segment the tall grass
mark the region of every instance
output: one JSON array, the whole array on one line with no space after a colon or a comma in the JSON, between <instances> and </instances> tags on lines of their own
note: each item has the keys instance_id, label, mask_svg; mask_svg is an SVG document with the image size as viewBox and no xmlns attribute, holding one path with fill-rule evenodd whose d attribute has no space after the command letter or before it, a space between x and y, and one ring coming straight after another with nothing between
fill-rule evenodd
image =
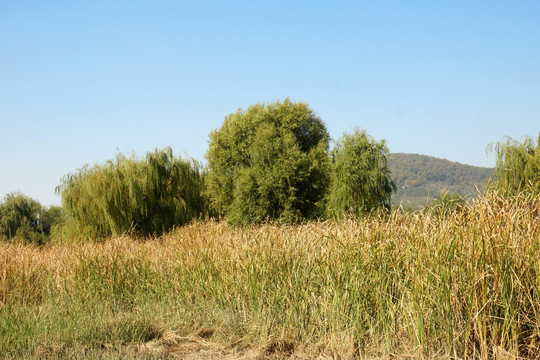
<instances>
[{"instance_id":1,"label":"tall grass","mask_svg":"<svg viewBox=\"0 0 540 360\"><path fill-rule=\"evenodd\" d=\"M421 213L393 213L387 217L322 222L296 226L263 225L244 228L231 228L219 222L198 222L175 230L161 237L143 240L120 237L103 242L74 245L48 245L42 248L0 243L0 354L8 358L31 357L44 348L99 350L109 344L141 343L161 336L168 329L185 335L205 329L215 329L214 341L235 347L257 346L273 339L284 339L295 345L295 351L326 351L336 356L345 352L356 357L389 357L404 354L413 358L536 358L540 352L540 197L522 195L509 200L492 193L444 217Z\"/></svg>"}]
</instances>

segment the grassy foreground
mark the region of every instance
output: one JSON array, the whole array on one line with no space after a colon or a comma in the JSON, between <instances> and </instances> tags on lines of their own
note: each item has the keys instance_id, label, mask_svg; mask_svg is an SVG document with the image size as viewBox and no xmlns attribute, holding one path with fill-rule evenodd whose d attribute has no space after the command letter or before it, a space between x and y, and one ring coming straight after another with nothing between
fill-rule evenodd
<instances>
[{"instance_id":1,"label":"grassy foreground","mask_svg":"<svg viewBox=\"0 0 540 360\"><path fill-rule=\"evenodd\" d=\"M540 353L540 198L524 197L506 200L491 193L459 212L443 218L422 214L393 214L386 218L314 223L298 226L280 226L268 225L239 229L215 222L201 222L180 228L158 239L118 238L99 243L73 244L53 244L41 247L0 243L0 358L164 358L187 355L181 344L197 343L199 352L211 343L223 357L232 352L248 359L249 349L260 349L251 358L308 358L323 357L346 358L478 358L538 358ZM157 351L150 352L151 344L156 345Z\"/></svg>"}]
</instances>

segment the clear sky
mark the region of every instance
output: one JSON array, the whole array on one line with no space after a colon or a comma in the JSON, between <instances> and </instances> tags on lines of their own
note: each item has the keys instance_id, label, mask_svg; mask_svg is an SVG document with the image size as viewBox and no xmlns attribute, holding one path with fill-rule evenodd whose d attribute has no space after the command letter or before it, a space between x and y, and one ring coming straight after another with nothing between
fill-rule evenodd
<instances>
[{"instance_id":1,"label":"clear sky","mask_svg":"<svg viewBox=\"0 0 540 360\"><path fill-rule=\"evenodd\" d=\"M526 134L536 138L540 129L540 1L160 1L0 1L0 197L17 190L38 200L45 205L60 204L60 197L53 193L62 176L85 165L112 159L118 151L142 156L153 149L171 146L175 154L204 160L209 132L221 126L225 115L255 103L289 99L306 102L324 120L333 139L358 126L377 139L386 139L391 152L420 153L478 166L494 166L494 156L486 157L486 146L509 135L518 140Z\"/></svg>"}]
</instances>

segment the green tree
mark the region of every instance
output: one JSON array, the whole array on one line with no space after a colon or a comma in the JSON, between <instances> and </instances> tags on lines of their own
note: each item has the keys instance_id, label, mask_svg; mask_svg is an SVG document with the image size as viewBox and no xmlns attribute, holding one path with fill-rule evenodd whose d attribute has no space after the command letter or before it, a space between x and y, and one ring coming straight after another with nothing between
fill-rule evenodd
<instances>
[{"instance_id":1,"label":"green tree","mask_svg":"<svg viewBox=\"0 0 540 360\"><path fill-rule=\"evenodd\" d=\"M507 194L515 194L527 189L535 193L540 192L540 133L537 141L530 137L525 137L522 142L517 141L507 136L504 141L488 145L488 151L495 152L497 158L494 178L491 184L492 188L500 189Z\"/></svg>"},{"instance_id":2,"label":"green tree","mask_svg":"<svg viewBox=\"0 0 540 360\"><path fill-rule=\"evenodd\" d=\"M11 193L6 195L3 201L0 205L0 235L8 239L15 239L22 242L30 242L41 243L45 241L45 236L42 225L44 220L41 219L44 210L39 202L29 197L19 193Z\"/></svg>"},{"instance_id":3,"label":"green tree","mask_svg":"<svg viewBox=\"0 0 540 360\"><path fill-rule=\"evenodd\" d=\"M352 134L345 133L337 142L331 153L332 163L332 173L330 189L328 197L328 206L327 211L329 216L342 217L347 214L354 215L364 214L381 207L390 208L391 193L397 189L390 176L387 163L388 149L384 140L378 142L368 135L365 130L355 129Z\"/></svg>"},{"instance_id":4,"label":"green tree","mask_svg":"<svg viewBox=\"0 0 540 360\"><path fill-rule=\"evenodd\" d=\"M328 152L329 136L323 121L304 103L294 103L287 99L282 102L252 105L246 110L240 110L227 116L222 127L210 133L209 148L206 156L208 161L208 175L206 192L214 209L221 215L225 215L230 223L245 224L271 220L291 222L304 218L310 219L322 215L324 194L327 190L329 178L329 163Z\"/></svg>"},{"instance_id":5,"label":"green tree","mask_svg":"<svg viewBox=\"0 0 540 360\"><path fill-rule=\"evenodd\" d=\"M50 235L53 227L58 225L64 222L65 220L63 209L61 206L51 206L48 208L43 208L40 217L41 227L44 234L48 236Z\"/></svg>"},{"instance_id":6,"label":"green tree","mask_svg":"<svg viewBox=\"0 0 540 360\"><path fill-rule=\"evenodd\" d=\"M203 197L204 175L199 164L193 161L174 157L170 148L147 153L146 158L141 160L118 153L115 160L111 160L102 165L86 166L77 173L65 176L62 183L56 190L62 194L62 202L67 218L65 226L67 234L89 238L104 237L132 231L143 234L160 234L169 230L174 226L184 224L197 217L206 215L206 203Z\"/></svg>"}]
</instances>

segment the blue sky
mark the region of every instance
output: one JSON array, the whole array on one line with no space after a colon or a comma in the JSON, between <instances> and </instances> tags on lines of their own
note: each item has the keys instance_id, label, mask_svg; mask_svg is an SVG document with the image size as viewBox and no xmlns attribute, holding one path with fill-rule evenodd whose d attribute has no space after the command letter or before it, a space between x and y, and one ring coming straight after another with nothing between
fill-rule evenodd
<instances>
[{"instance_id":1,"label":"blue sky","mask_svg":"<svg viewBox=\"0 0 540 360\"><path fill-rule=\"evenodd\" d=\"M333 139L358 126L377 139L386 139L391 152L420 153L478 166L493 166L495 158L486 156L486 146L508 135L520 140L523 135L538 136L540 121L540 1L333 1L30 1L0 1L0 197L17 190L48 205L61 203L54 191L62 176L83 166L113 158L118 151L144 156L147 151L171 145L175 154L204 160L209 132L221 126L225 115L255 103L289 99L306 102L324 120Z\"/></svg>"}]
</instances>

